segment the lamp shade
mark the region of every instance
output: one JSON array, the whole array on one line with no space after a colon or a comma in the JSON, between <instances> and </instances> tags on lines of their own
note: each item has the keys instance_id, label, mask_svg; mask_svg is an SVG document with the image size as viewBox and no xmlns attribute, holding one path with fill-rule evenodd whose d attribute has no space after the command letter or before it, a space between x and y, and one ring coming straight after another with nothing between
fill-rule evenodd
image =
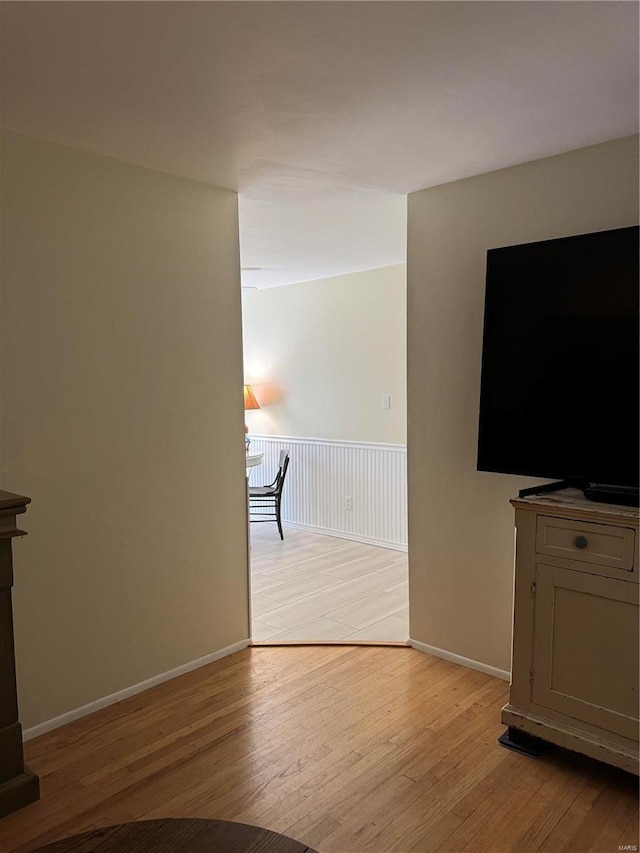
<instances>
[{"instance_id":1,"label":"lamp shade","mask_svg":"<svg viewBox=\"0 0 640 853\"><path fill-rule=\"evenodd\" d=\"M248 410L259 409L261 408L253 393L252 389L250 385L244 385L244 411Z\"/></svg>"}]
</instances>

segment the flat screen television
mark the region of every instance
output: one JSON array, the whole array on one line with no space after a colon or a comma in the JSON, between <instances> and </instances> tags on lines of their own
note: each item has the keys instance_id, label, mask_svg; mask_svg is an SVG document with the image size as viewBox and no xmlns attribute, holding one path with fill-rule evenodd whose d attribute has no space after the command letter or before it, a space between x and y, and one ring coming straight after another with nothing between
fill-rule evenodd
<instances>
[{"instance_id":1,"label":"flat screen television","mask_svg":"<svg viewBox=\"0 0 640 853\"><path fill-rule=\"evenodd\" d=\"M634 504L637 500L639 473L639 231L638 226L488 250L487 263L477 466L479 471L498 472L567 481L595 499Z\"/></svg>"}]
</instances>

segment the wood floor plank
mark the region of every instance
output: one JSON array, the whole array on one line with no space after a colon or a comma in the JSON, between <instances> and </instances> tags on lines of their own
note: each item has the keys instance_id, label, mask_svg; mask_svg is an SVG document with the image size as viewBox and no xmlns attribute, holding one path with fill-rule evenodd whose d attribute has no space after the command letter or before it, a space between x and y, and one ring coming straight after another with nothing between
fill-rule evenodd
<instances>
[{"instance_id":1,"label":"wood floor plank","mask_svg":"<svg viewBox=\"0 0 640 853\"><path fill-rule=\"evenodd\" d=\"M208 817L256 824L288 835L324 853L542 853L575 850L602 853L623 844L637 844L637 780L616 769L558 749L537 762L499 747L500 711L508 690L506 683L406 647L297 646L281 648L251 648L170 681L25 744L27 761L41 777L43 799L0 820L0 852L24 853L60 837L126 821L168 817Z\"/></svg>"},{"instance_id":2,"label":"wood floor plank","mask_svg":"<svg viewBox=\"0 0 640 853\"><path fill-rule=\"evenodd\" d=\"M614 848L617 852L621 849L628 849L633 846L632 840L638 831L638 815L634 812L629 821L622 831L619 834Z\"/></svg>"},{"instance_id":3,"label":"wood floor plank","mask_svg":"<svg viewBox=\"0 0 640 853\"><path fill-rule=\"evenodd\" d=\"M637 785L634 785L635 803L628 797L621 796L611 786L605 785L593 801L590 809L571 839L566 839L563 845L559 848L562 852L572 849L582 849L591 853L600 853L605 850L615 849L616 840L622 828L627 826L632 815L636 821L636 830L631 844L638 845L637 794Z\"/></svg>"},{"instance_id":4,"label":"wood floor plank","mask_svg":"<svg viewBox=\"0 0 640 853\"><path fill-rule=\"evenodd\" d=\"M551 828L562 820L570 807L587 784L587 780L581 776L577 776L562 766L558 766L557 771L545 781L539 790L531 794L520 811L520 819L512 821L504 830L500 841L501 849L511 850L534 851L544 846L546 839Z\"/></svg>"}]
</instances>

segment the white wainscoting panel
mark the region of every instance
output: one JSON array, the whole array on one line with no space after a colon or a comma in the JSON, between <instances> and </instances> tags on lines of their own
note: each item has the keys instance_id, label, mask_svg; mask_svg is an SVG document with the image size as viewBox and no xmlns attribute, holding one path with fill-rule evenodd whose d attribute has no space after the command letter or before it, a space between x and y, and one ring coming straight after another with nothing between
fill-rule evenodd
<instances>
[{"instance_id":1,"label":"white wainscoting panel","mask_svg":"<svg viewBox=\"0 0 640 853\"><path fill-rule=\"evenodd\" d=\"M251 452L265 452L263 464L250 469L250 485L263 485L274 480L280 451L288 448L291 457L283 495L282 515L283 521L314 531L401 550L407 549L407 514L406 445L364 443L251 434ZM351 498L351 509L347 509L347 498Z\"/></svg>"}]
</instances>

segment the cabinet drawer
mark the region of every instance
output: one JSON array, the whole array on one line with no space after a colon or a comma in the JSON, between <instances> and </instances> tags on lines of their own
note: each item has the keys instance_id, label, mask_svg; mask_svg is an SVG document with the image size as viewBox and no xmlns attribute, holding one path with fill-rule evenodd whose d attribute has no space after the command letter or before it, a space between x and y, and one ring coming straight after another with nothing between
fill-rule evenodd
<instances>
[{"instance_id":1,"label":"cabinet drawer","mask_svg":"<svg viewBox=\"0 0 640 853\"><path fill-rule=\"evenodd\" d=\"M627 571L634 571L635 531L631 528L611 526L595 523L569 520L538 515L536 534L536 553L621 569Z\"/></svg>"}]
</instances>

